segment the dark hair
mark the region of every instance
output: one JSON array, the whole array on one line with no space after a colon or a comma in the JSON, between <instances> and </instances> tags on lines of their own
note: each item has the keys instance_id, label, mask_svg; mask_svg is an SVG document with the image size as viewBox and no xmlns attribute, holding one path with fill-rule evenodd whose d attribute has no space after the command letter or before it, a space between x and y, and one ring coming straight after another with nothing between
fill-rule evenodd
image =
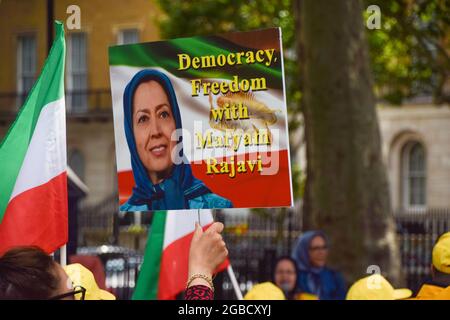
<instances>
[{"instance_id":1,"label":"dark hair","mask_svg":"<svg viewBox=\"0 0 450 320\"><path fill-rule=\"evenodd\" d=\"M272 282L276 283L275 282L275 275L276 269L278 265L281 261L287 260L291 262L294 266L296 274L297 276L298 274L298 270L296 262L292 257L285 255L287 256L282 256L276 259L273 265L272 272Z\"/></svg>"},{"instance_id":2,"label":"dark hair","mask_svg":"<svg viewBox=\"0 0 450 320\"><path fill-rule=\"evenodd\" d=\"M296 277L298 277L298 269L296 261L291 257L286 255L287 256L282 256L276 259L272 269L272 281L275 285L276 284L275 279L276 268L281 261L285 261L285 260L289 261L293 264L295 271ZM294 296L297 291L297 284L295 284L293 289L289 292L285 293L288 300L290 300L294 299Z\"/></svg>"},{"instance_id":3,"label":"dark hair","mask_svg":"<svg viewBox=\"0 0 450 320\"><path fill-rule=\"evenodd\" d=\"M0 257L0 299L47 299L54 295L60 281L55 268L56 264L50 256L46 254L43 250L37 247L28 246L26 247L17 247L10 250Z\"/></svg>"}]
</instances>

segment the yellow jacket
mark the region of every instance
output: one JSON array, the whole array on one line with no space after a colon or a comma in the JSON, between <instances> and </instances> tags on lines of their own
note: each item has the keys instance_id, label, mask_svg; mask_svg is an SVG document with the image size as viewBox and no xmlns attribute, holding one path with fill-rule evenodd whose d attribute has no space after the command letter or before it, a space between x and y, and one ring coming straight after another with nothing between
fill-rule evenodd
<instances>
[{"instance_id":1,"label":"yellow jacket","mask_svg":"<svg viewBox=\"0 0 450 320\"><path fill-rule=\"evenodd\" d=\"M417 295L414 299L421 300L450 300L450 286L446 287L441 287L437 285L431 284L424 284L421 288Z\"/></svg>"}]
</instances>

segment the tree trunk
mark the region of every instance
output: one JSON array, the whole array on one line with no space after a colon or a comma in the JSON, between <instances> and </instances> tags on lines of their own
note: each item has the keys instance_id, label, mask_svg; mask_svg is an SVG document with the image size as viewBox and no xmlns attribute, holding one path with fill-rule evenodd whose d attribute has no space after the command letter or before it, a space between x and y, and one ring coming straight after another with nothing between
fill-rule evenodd
<instances>
[{"instance_id":1,"label":"tree trunk","mask_svg":"<svg viewBox=\"0 0 450 320\"><path fill-rule=\"evenodd\" d=\"M367 266L376 265L396 284L400 279L400 259L395 238L395 224L391 212L388 185L385 169L382 160L379 128L377 118L364 24L362 17L363 9L360 1L301 0L301 9L304 68L304 110L307 145L307 180L305 204L307 210L308 219L314 227L324 230L331 238L330 263L341 270L350 282L367 275Z\"/></svg>"}]
</instances>

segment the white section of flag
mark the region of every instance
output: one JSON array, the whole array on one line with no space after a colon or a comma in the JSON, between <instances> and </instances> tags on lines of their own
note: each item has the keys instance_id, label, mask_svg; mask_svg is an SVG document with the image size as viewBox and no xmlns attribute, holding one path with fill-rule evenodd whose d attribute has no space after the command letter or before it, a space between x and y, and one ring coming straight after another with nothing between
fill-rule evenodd
<instances>
[{"instance_id":1,"label":"white section of flag","mask_svg":"<svg viewBox=\"0 0 450 320\"><path fill-rule=\"evenodd\" d=\"M60 99L49 103L42 108L39 116L20 171L17 178L10 200L25 191L37 187L46 183L53 178L66 171L66 132L65 109L65 102L64 97Z\"/></svg>"},{"instance_id":2,"label":"white section of flag","mask_svg":"<svg viewBox=\"0 0 450 320\"><path fill-rule=\"evenodd\" d=\"M169 245L177 240L194 232L195 228L195 223L199 221L202 227L203 227L213 222L213 218L211 210L200 210L200 212L197 210L179 210L177 211L169 211L165 214L167 214L165 226L164 239L163 249L166 249Z\"/></svg>"}]
</instances>

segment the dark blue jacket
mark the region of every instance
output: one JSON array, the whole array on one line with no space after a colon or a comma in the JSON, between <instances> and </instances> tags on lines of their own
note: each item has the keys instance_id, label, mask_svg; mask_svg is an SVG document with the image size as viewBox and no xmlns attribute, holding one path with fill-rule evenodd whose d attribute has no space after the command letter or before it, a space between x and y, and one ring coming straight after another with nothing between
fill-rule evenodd
<instances>
[{"instance_id":1,"label":"dark blue jacket","mask_svg":"<svg viewBox=\"0 0 450 320\"><path fill-rule=\"evenodd\" d=\"M300 292L304 292L313 294L318 296L320 300L345 300L346 294L346 287L345 282L342 276L339 272L333 270L325 267L321 271L319 274L316 274L304 271L300 271L298 275L297 282L297 288ZM314 281L317 285L318 290L313 291L310 285L310 281Z\"/></svg>"}]
</instances>

